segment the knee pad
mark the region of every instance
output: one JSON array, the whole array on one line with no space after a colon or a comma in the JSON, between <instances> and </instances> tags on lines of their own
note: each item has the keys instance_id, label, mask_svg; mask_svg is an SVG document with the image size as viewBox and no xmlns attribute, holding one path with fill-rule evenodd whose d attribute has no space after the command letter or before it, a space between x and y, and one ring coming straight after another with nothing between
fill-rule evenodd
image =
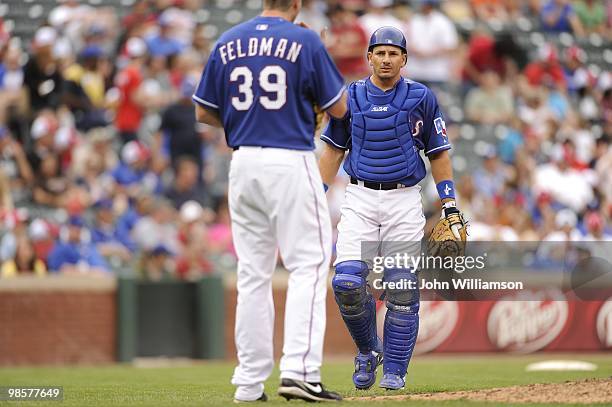
<instances>
[{"instance_id":1,"label":"knee pad","mask_svg":"<svg viewBox=\"0 0 612 407\"><path fill-rule=\"evenodd\" d=\"M336 267L336 273L332 280L332 285L334 292L336 301L342 310L347 313L359 312L367 300L368 295L367 290L367 283L365 278L368 272L368 267L364 262L358 261L347 261L339 263Z\"/></svg>"},{"instance_id":2,"label":"knee pad","mask_svg":"<svg viewBox=\"0 0 612 407\"><path fill-rule=\"evenodd\" d=\"M419 298L418 279L416 274L409 269L385 269L384 281L388 283L405 283L412 282L413 290L407 287L401 288L386 289L386 305L389 310L406 313L417 314L419 307Z\"/></svg>"},{"instance_id":3,"label":"knee pad","mask_svg":"<svg viewBox=\"0 0 612 407\"><path fill-rule=\"evenodd\" d=\"M365 262L357 261L348 261L339 263L336 267L336 272L332 282L336 302L339 305L340 313L346 325L358 348L362 352L368 352L374 349L378 346L378 340L376 332L376 312L374 299L368 289L366 279L368 272L368 268Z\"/></svg>"}]
</instances>

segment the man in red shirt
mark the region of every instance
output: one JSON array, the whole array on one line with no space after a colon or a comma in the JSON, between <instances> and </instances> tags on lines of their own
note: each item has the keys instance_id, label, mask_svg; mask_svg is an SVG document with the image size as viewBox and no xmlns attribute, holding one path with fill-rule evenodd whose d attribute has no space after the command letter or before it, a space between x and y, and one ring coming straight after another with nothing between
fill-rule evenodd
<instances>
[{"instance_id":1,"label":"man in red shirt","mask_svg":"<svg viewBox=\"0 0 612 407\"><path fill-rule=\"evenodd\" d=\"M330 18L332 23L330 43L328 49L343 77L349 82L354 80L361 79L368 74L368 67L365 59L363 55L363 49L367 47L368 42L368 38L364 29L360 24L355 13L338 5L330 13Z\"/></svg>"},{"instance_id":2,"label":"man in red shirt","mask_svg":"<svg viewBox=\"0 0 612 407\"><path fill-rule=\"evenodd\" d=\"M147 51L147 46L143 39L132 37L126 43L126 51L129 61L126 67L118 73L115 82L120 94L115 121L115 125L124 144L137 138L137 134L142 120L143 112L142 103L139 90L141 84L143 80L141 71L144 63L144 57Z\"/></svg>"},{"instance_id":3,"label":"man in red shirt","mask_svg":"<svg viewBox=\"0 0 612 407\"><path fill-rule=\"evenodd\" d=\"M469 48L464 61L463 79L469 83L474 84L481 84L484 72L491 71L496 72L503 81L511 80L520 70L526 64L527 56L525 52L516 42L511 33L506 32L499 34L494 37L485 32L474 32L469 42Z\"/></svg>"},{"instance_id":4,"label":"man in red shirt","mask_svg":"<svg viewBox=\"0 0 612 407\"><path fill-rule=\"evenodd\" d=\"M525 69L524 74L530 86L540 86L544 85L548 86L555 87L561 91L567 91L567 84L563 68L559 61L557 50L550 44L545 44L539 49L538 54L539 60L530 63Z\"/></svg>"}]
</instances>

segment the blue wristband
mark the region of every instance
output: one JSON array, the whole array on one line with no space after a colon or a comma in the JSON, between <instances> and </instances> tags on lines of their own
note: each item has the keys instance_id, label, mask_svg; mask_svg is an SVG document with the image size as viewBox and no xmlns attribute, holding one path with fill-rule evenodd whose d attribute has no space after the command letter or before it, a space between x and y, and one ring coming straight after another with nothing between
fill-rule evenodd
<instances>
[{"instance_id":1,"label":"blue wristband","mask_svg":"<svg viewBox=\"0 0 612 407\"><path fill-rule=\"evenodd\" d=\"M329 188L329 186L327 184L323 183L324 191L327 192Z\"/></svg>"},{"instance_id":2,"label":"blue wristband","mask_svg":"<svg viewBox=\"0 0 612 407\"><path fill-rule=\"evenodd\" d=\"M455 189L454 184L452 180L445 180L440 182L436 185L436 186L439 196L441 200L449 198L454 199L455 199Z\"/></svg>"}]
</instances>

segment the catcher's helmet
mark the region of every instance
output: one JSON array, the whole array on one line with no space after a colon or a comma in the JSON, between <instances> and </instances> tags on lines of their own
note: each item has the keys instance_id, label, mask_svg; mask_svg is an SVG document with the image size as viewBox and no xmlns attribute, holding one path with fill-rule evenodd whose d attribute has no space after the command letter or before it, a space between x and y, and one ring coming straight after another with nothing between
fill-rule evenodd
<instances>
[{"instance_id":1,"label":"catcher's helmet","mask_svg":"<svg viewBox=\"0 0 612 407\"><path fill-rule=\"evenodd\" d=\"M406 39L403 34L399 29L388 26L377 29L371 36L368 48L368 52L371 52L374 47L380 45L390 45L398 47L405 53L407 53Z\"/></svg>"}]
</instances>

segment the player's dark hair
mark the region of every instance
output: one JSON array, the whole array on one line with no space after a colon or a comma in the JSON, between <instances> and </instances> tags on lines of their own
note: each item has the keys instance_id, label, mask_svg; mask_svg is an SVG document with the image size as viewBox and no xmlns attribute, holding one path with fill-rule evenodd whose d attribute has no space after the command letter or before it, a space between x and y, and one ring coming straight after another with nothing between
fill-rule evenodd
<instances>
[{"instance_id":1,"label":"player's dark hair","mask_svg":"<svg viewBox=\"0 0 612 407\"><path fill-rule=\"evenodd\" d=\"M284 11L289 9L291 6L294 0L264 0L263 5L264 3L264 9L273 9L280 10Z\"/></svg>"}]
</instances>

